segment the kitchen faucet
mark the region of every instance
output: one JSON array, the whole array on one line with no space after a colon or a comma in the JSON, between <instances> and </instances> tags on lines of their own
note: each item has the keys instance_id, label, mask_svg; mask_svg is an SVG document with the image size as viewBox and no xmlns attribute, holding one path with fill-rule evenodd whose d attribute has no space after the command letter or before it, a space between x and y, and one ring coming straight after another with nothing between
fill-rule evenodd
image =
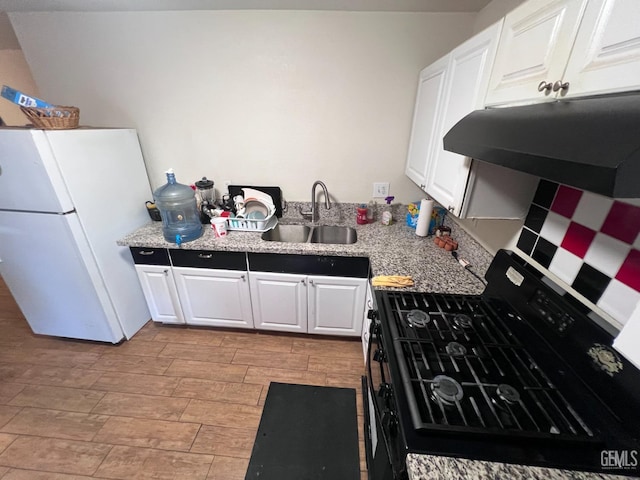
<instances>
[{"instance_id":1,"label":"kitchen faucet","mask_svg":"<svg viewBox=\"0 0 640 480\"><path fill-rule=\"evenodd\" d=\"M328 190L326 186L323 182L318 180L314 182L311 192L311 211L303 211L301 206L299 210L302 216L306 218L311 218L312 223L316 223L319 219L319 215L317 210L316 199L316 186L320 185L324 193L325 199L325 205L327 209L330 209L330 201L329 194Z\"/></svg>"}]
</instances>

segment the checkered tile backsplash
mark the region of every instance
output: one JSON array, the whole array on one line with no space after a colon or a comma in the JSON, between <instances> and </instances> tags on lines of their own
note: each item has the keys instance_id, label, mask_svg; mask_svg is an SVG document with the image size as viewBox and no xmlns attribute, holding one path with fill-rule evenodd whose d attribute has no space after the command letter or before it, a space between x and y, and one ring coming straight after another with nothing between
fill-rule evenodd
<instances>
[{"instance_id":1,"label":"checkered tile backsplash","mask_svg":"<svg viewBox=\"0 0 640 480\"><path fill-rule=\"evenodd\" d=\"M640 299L640 202L636 200L617 200L541 179L517 243L518 249L535 260L622 324L626 323Z\"/></svg>"}]
</instances>

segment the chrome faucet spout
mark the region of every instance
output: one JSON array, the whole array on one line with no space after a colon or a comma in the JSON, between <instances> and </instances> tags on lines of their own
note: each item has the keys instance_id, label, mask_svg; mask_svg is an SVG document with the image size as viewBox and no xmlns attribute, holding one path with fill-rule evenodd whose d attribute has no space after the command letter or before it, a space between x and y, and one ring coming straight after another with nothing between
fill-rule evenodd
<instances>
[{"instance_id":1,"label":"chrome faucet spout","mask_svg":"<svg viewBox=\"0 0 640 480\"><path fill-rule=\"evenodd\" d=\"M310 217L313 224L318 221L319 217L316 201L316 188L318 185L322 188L325 198L325 206L328 210L331 207L329 194L328 190L326 186L323 182L318 180L314 182L311 191L311 210L306 212L301 210L300 209L300 213L305 217Z\"/></svg>"}]
</instances>

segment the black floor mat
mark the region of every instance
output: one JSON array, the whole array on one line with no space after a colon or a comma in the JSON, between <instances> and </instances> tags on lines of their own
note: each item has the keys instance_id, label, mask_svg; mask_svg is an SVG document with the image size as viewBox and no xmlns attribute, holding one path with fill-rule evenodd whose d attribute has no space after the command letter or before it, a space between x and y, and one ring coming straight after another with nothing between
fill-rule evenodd
<instances>
[{"instance_id":1,"label":"black floor mat","mask_svg":"<svg viewBox=\"0 0 640 480\"><path fill-rule=\"evenodd\" d=\"M356 402L356 393L355 389L271 383L268 392L245 480L360 480L359 465Z\"/></svg>"}]
</instances>

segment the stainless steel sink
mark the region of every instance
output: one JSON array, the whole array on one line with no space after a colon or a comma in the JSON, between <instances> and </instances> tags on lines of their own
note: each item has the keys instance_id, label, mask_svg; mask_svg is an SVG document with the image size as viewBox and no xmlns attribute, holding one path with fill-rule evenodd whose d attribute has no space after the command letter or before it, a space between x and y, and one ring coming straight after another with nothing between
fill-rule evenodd
<instances>
[{"instance_id":1,"label":"stainless steel sink","mask_svg":"<svg viewBox=\"0 0 640 480\"><path fill-rule=\"evenodd\" d=\"M313 230L310 240L311 243L333 244L354 244L357 240L357 235L356 230L350 227L334 226L316 226Z\"/></svg>"},{"instance_id":2,"label":"stainless steel sink","mask_svg":"<svg viewBox=\"0 0 640 480\"><path fill-rule=\"evenodd\" d=\"M300 243L304 243L308 242L311 229L309 226L301 225L286 225L278 224L274 228L263 233L261 237L263 240L270 241Z\"/></svg>"},{"instance_id":3,"label":"stainless steel sink","mask_svg":"<svg viewBox=\"0 0 640 480\"><path fill-rule=\"evenodd\" d=\"M357 235L356 230L350 227L336 226L315 226L278 224L276 227L263 233L261 238L266 241L270 241L294 243L344 244L352 244L357 242Z\"/></svg>"}]
</instances>

